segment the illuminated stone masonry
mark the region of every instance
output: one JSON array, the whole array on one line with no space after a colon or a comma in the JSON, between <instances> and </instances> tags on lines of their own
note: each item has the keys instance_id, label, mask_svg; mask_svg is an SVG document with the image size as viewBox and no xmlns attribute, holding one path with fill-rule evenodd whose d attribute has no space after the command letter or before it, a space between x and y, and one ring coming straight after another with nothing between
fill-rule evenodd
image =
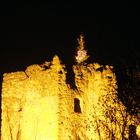
<instances>
[{"instance_id":1,"label":"illuminated stone masonry","mask_svg":"<svg viewBox=\"0 0 140 140\"><path fill-rule=\"evenodd\" d=\"M127 112L125 107L120 101L117 96L117 90L116 77L113 71L113 67L108 65L102 66L96 63L87 64L83 62L88 58L87 53L84 49L84 47L79 47L76 58L77 64L73 66L73 70L75 74L75 82L77 89L71 89L69 84L66 81L66 76L67 72L65 67L59 60L58 56L54 56L52 62L45 62L44 64L40 65L35 64L30 66L24 71L10 73L6 73L3 75L2 92L2 111L1 134L1 140L121 140L125 138L128 139L132 135L138 138L138 135L140 135L137 117L130 116ZM130 132L130 127L136 129L137 135ZM78 52L80 49L80 53Z\"/></svg>"}]
</instances>

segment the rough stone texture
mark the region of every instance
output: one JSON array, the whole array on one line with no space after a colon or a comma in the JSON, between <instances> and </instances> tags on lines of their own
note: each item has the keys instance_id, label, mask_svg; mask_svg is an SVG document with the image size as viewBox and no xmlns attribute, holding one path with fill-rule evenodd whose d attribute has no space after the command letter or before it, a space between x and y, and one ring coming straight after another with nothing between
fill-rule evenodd
<instances>
[{"instance_id":1,"label":"rough stone texture","mask_svg":"<svg viewBox=\"0 0 140 140\"><path fill-rule=\"evenodd\" d=\"M116 140L120 140L125 137L125 138L129 138L129 125L135 125L137 128L138 122L137 117L130 116L127 112L125 106L121 103L117 97L117 90L116 77L111 66L107 66L103 67L97 63L89 64L78 64L73 66L73 70L75 74L75 81L77 89L73 90L66 82L66 73L65 66L61 64L59 59L56 55L51 62L46 62L42 65L33 65L28 67L25 72L6 73L3 75L2 92L2 115L1 140L112 140L113 138ZM138 128L136 132L140 135Z\"/></svg>"}]
</instances>

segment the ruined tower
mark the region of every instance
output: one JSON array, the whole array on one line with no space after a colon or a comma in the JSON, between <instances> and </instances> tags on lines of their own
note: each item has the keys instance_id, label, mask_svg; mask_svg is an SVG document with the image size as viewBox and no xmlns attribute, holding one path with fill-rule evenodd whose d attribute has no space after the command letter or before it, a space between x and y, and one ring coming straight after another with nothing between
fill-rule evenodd
<instances>
[{"instance_id":1,"label":"ruined tower","mask_svg":"<svg viewBox=\"0 0 140 140\"><path fill-rule=\"evenodd\" d=\"M108 65L104 66L97 63L88 64L85 62L88 57L87 52L84 47L83 36L79 37L79 46L77 50L77 56L75 56L77 64L73 65L73 69L75 76L75 82L77 89L71 89L69 84L66 81L66 76L67 72L65 67L56 55L51 62L46 62L41 65L35 64L30 66L24 71L20 71L16 72L6 73L3 75L2 92L2 109L1 136L1 140L102 140L113 140L111 139L119 140L123 137L128 138L128 129L129 125L135 124L137 121L127 114L126 113L126 109L117 97L117 91L116 76L113 71L113 67ZM126 120L124 123L124 116Z\"/></svg>"}]
</instances>

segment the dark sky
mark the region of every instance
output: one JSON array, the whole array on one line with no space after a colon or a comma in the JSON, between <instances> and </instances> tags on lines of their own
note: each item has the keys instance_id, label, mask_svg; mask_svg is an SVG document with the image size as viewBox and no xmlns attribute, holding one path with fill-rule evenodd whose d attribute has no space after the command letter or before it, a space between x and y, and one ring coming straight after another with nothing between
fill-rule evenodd
<instances>
[{"instance_id":1,"label":"dark sky","mask_svg":"<svg viewBox=\"0 0 140 140\"><path fill-rule=\"evenodd\" d=\"M97 62L104 64L109 64L117 67L123 63L124 64L134 63L140 60L139 37L140 25L138 11L139 8L137 3L125 1L120 1L115 2L109 1L85 1L81 2L61 0L57 1L51 0L47 1L23 0L18 0L21 2L4 2L1 9L1 28L0 49L1 64L0 68L2 73L6 72L10 72L20 70L25 70L27 66L35 63L40 64L44 63L47 60L52 60L53 54L58 54L64 64L71 65L74 63L74 57L75 49L77 45L77 38L82 31L85 37L86 49L87 47L90 57L91 55L90 61Z\"/></svg>"}]
</instances>

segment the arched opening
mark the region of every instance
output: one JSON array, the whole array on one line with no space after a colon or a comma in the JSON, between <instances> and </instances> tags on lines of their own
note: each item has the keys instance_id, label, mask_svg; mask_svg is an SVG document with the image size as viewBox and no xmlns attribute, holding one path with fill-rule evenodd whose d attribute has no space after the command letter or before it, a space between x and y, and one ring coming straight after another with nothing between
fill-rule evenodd
<instances>
[{"instance_id":1,"label":"arched opening","mask_svg":"<svg viewBox=\"0 0 140 140\"><path fill-rule=\"evenodd\" d=\"M78 98L74 98L74 112L79 113L81 113L80 100Z\"/></svg>"}]
</instances>

